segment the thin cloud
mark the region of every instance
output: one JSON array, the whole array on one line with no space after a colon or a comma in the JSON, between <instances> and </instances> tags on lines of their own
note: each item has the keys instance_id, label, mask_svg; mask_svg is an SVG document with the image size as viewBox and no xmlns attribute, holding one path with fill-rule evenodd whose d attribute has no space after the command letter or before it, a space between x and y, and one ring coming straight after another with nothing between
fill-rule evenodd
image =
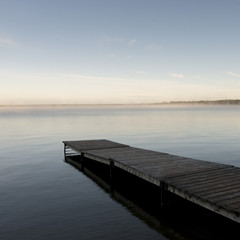
<instances>
[{"instance_id":1,"label":"thin cloud","mask_svg":"<svg viewBox=\"0 0 240 240\"><path fill-rule=\"evenodd\" d=\"M0 39L0 46L15 46L16 44L16 43L9 39L1 38Z\"/></svg>"},{"instance_id":2,"label":"thin cloud","mask_svg":"<svg viewBox=\"0 0 240 240\"><path fill-rule=\"evenodd\" d=\"M110 37L102 36L104 37L100 37L99 42L100 45L102 45L110 43L122 44L126 45L131 46L135 45L137 41L136 39L130 39L130 40L119 37Z\"/></svg>"},{"instance_id":3,"label":"thin cloud","mask_svg":"<svg viewBox=\"0 0 240 240\"><path fill-rule=\"evenodd\" d=\"M125 42L125 39L116 37L108 37L102 36L104 37L100 37L99 42L100 45L102 45L110 43L121 43Z\"/></svg>"},{"instance_id":4,"label":"thin cloud","mask_svg":"<svg viewBox=\"0 0 240 240\"><path fill-rule=\"evenodd\" d=\"M109 56L107 57L114 59L112 58L116 58L116 54L112 53L107 55Z\"/></svg>"},{"instance_id":5,"label":"thin cloud","mask_svg":"<svg viewBox=\"0 0 240 240\"><path fill-rule=\"evenodd\" d=\"M131 39L128 43L128 45L132 46L133 45L135 44L137 40L135 39Z\"/></svg>"},{"instance_id":6,"label":"thin cloud","mask_svg":"<svg viewBox=\"0 0 240 240\"><path fill-rule=\"evenodd\" d=\"M169 76L176 78L184 78L184 75L183 74L175 73L169 73Z\"/></svg>"},{"instance_id":7,"label":"thin cloud","mask_svg":"<svg viewBox=\"0 0 240 240\"><path fill-rule=\"evenodd\" d=\"M158 51L162 49L162 46L154 44L149 44L148 46L147 44L147 48L146 46L147 50L152 51Z\"/></svg>"},{"instance_id":8,"label":"thin cloud","mask_svg":"<svg viewBox=\"0 0 240 240\"><path fill-rule=\"evenodd\" d=\"M145 71L136 71L136 74L142 75L146 73Z\"/></svg>"},{"instance_id":9,"label":"thin cloud","mask_svg":"<svg viewBox=\"0 0 240 240\"><path fill-rule=\"evenodd\" d=\"M231 72L227 72L228 75L236 77L240 77L240 74L238 73Z\"/></svg>"},{"instance_id":10,"label":"thin cloud","mask_svg":"<svg viewBox=\"0 0 240 240\"><path fill-rule=\"evenodd\" d=\"M107 38L103 39L103 41L108 42L124 42L124 39L122 38L117 38L105 37Z\"/></svg>"},{"instance_id":11,"label":"thin cloud","mask_svg":"<svg viewBox=\"0 0 240 240\"><path fill-rule=\"evenodd\" d=\"M108 81L131 81L135 79L122 78L108 77L102 77L96 76L86 75L70 74L61 74L61 76L66 77L78 79L87 80L91 80Z\"/></svg>"}]
</instances>

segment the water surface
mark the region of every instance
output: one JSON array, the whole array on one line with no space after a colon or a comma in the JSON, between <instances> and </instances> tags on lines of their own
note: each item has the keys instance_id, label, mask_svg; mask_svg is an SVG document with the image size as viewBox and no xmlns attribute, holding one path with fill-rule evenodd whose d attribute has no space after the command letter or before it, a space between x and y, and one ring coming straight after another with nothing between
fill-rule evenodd
<instances>
[{"instance_id":1,"label":"water surface","mask_svg":"<svg viewBox=\"0 0 240 240\"><path fill-rule=\"evenodd\" d=\"M228 164L240 167L240 106L155 106L90 106L60 107L0 107L0 124L1 128L0 143L0 235L0 239L188 239L172 229L172 233L168 233L153 227L145 221L131 213L127 207L112 198L97 184L84 174L76 170L64 162L62 140L107 139L127 144L132 146L145 148L193 158Z\"/></svg>"}]
</instances>

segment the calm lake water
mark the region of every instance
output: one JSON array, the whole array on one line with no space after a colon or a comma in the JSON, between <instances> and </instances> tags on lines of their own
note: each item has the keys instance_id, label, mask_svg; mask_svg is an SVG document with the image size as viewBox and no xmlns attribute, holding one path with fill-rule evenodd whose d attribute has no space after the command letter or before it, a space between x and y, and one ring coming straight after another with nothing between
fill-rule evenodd
<instances>
[{"instance_id":1,"label":"calm lake water","mask_svg":"<svg viewBox=\"0 0 240 240\"><path fill-rule=\"evenodd\" d=\"M0 108L0 125L1 129L0 142L0 239L35 239L126 239L190 239L168 226L160 227L152 226L150 219L140 217L126 206L112 197L93 180L64 161L62 140L107 139L135 146L193 158L228 164L240 167L240 106L153 106L104 106L58 107L34 107Z\"/></svg>"}]
</instances>

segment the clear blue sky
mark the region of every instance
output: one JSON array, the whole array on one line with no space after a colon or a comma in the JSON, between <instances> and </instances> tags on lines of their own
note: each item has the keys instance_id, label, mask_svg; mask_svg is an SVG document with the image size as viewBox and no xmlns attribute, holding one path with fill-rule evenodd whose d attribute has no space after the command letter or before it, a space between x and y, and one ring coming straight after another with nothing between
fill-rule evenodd
<instances>
[{"instance_id":1,"label":"clear blue sky","mask_svg":"<svg viewBox=\"0 0 240 240\"><path fill-rule=\"evenodd\" d=\"M142 103L183 100L197 100L230 99L240 98L240 0L40 0L0 0L0 104L81 103Z\"/></svg>"}]
</instances>

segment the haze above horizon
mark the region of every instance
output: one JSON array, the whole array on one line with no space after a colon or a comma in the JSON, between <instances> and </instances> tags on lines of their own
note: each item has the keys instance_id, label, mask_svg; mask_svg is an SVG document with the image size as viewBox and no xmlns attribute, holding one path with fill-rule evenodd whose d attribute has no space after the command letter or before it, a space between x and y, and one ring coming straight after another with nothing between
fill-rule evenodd
<instances>
[{"instance_id":1,"label":"haze above horizon","mask_svg":"<svg viewBox=\"0 0 240 240\"><path fill-rule=\"evenodd\" d=\"M176 0L165 1L161 0L132 0L128 1L98 0L63 0L59 1L1 0L0 5L0 105L36 104L127 104L180 101L188 101L230 99L238 99L240 95L240 52L239 43L240 1L234 0L212 0L208 1Z\"/></svg>"}]
</instances>

